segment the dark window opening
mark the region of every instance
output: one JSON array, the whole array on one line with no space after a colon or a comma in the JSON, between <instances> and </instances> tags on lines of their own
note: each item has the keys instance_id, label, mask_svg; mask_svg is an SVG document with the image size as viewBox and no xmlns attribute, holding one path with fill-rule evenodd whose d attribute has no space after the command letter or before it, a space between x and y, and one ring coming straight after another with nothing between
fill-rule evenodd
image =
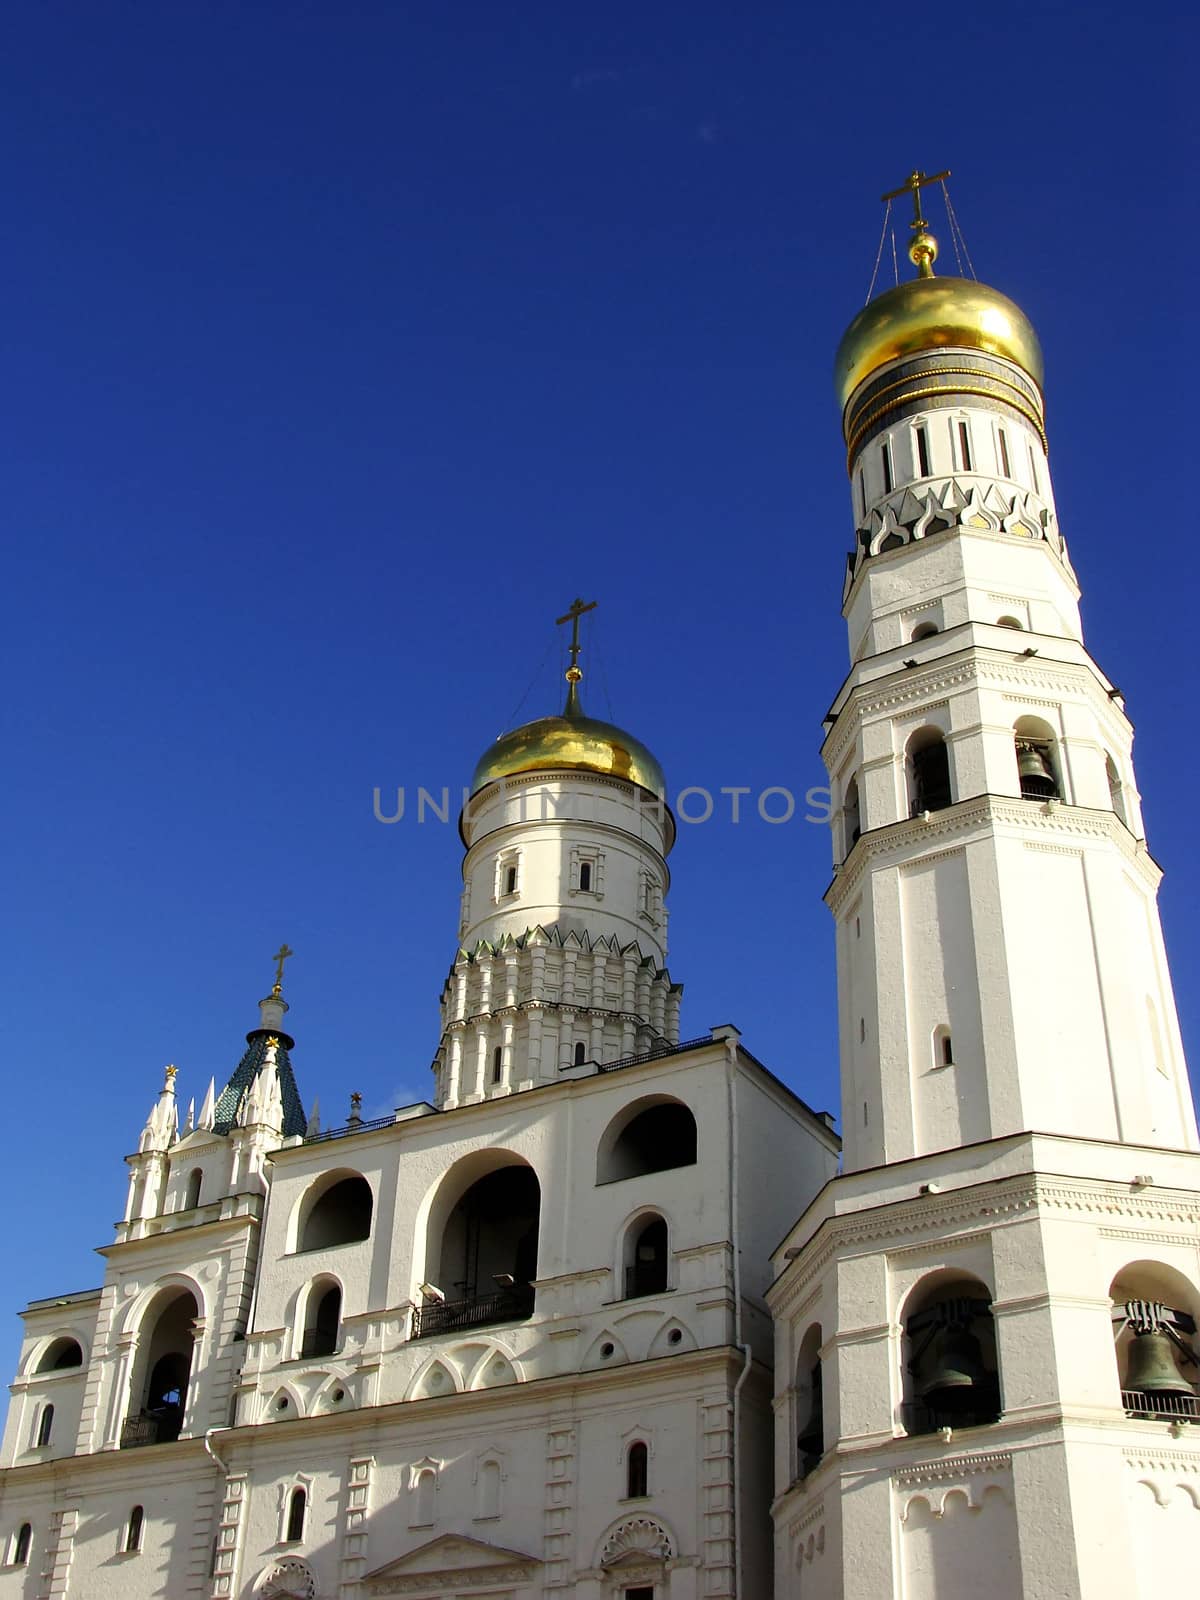
<instances>
[{"instance_id":1,"label":"dark window opening","mask_svg":"<svg viewBox=\"0 0 1200 1600\"><path fill-rule=\"evenodd\" d=\"M655 1600L655 1592L653 1586L649 1585L623 1589L622 1594L622 1600Z\"/></svg>"},{"instance_id":2,"label":"dark window opening","mask_svg":"<svg viewBox=\"0 0 1200 1600\"><path fill-rule=\"evenodd\" d=\"M1010 479L1012 475L1005 431L1003 428L998 428L998 445L1001 469L1003 476Z\"/></svg>"},{"instance_id":3,"label":"dark window opening","mask_svg":"<svg viewBox=\"0 0 1200 1600\"><path fill-rule=\"evenodd\" d=\"M41 1412L36 1439L37 1448L50 1445L54 1414L54 1405L46 1405Z\"/></svg>"},{"instance_id":4,"label":"dark window opening","mask_svg":"<svg viewBox=\"0 0 1200 1600\"><path fill-rule=\"evenodd\" d=\"M128 1521L124 1548L126 1553L133 1553L139 1551L141 1547L144 1518L144 1511L142 1505L135 1505L132 1509Z\"/></svg>"},{"instance_id":5,"label":"dark window opening","mask_svg":"<svg viewBox=\"0 0 1200 1600\"><path fill-rule=\"evenodd\" d=\"M982 1425L996 1421L1000 1414L999 1384L990 1301L981 1294L949 1293L909 1315L906 1325L909 1353L907 1364L911 1397L906 1403L904 1421L909 1434L931 1433L943 1429Z\"/></svg>"},{"instance_id":6,"label":"dark window opening","mask_svg":"<svg viewBox=\"0 0 1200 1600\"><path fill-rule=\"evenodd\" d=\"M604 1183L694 1164L697 1158L697 1132L695 1119L689 1108L677 1102L652 1104L639 1112L626 1124L610 1147L602 1143L598 1164L597 1182Z\"/></svg>"},{"instance_id":7,"label":"dark window opening","mask_svg":"<svg viewBox=\"0 0 1200 1600\"><path fill-rule=\"evenodd\" d=\"M83 1361L81 1346L74 1338L63 1337L55 1340L44 1353L37 1367L38 1373L70 1369L81 1366Z\"/></svg>"},{"instance_id":8,"label":"dark window opening","mask_svg":"<svg viewBox=\"0 0 1200 1600\"><path fill-rule=\"evenodd\" d=\"M366 1239L370 1236L374 1198L369 1184L362 1176L354 1175L339 1180L324 1191L312 1206L304 1223L299 1248L304 1251L333 1247Z\"/></svg>"},{"instance_id":9,"label":"dark window opening","mask_svg":"<svg viewBox=\"0 0 1200 1600\"><path fill-rule=\"evenodd\" d=\"M431 1299L416 1309L413 1319L413 1338L528 1318L533 1312L539 1236L540 1188L536 1174L526 1165L511 1165L491 1172L471 1185L448 1215L439 1245L431 1241L431 1260L437 1262L436 1286L445 1300Z\"/></svg>"},{"instance_id":10,"label":"dark window opening","mask_svg":"<svg viewBox=\"0 0 1200 1600\"><path fill-rule=\"evenodd\" d=\"M342 1296L340 1287L335 1284L326 1287L323 1292L310 1294L307 1319L300 1353L302 1358L317 1358L334 1354L337 1348L340 1327Z\"/></svg>"},{"instance_id":11,"label":"dark window opening","mask_svg":"<svg viewBox=\"0 0 1200 1600\"><path fill-rule=\"evenodd\" d=\"M502 1046L496 1046L493 1051L491 1081L494 1086L502 1081L503 1058Z\"/></svg>"},{"instance_id":12,"label":"dark window opening","mask_svg":"<svg viewBox=\"0 0 1200 1600\"><path fill-rule=\"evenodd\" d=\"M574 1047L574 1065L579 1066L585 1064L586 1058L586 1044L582 1041L577 1041Z\"/></svg>"},{"instance_id":13,"label":"dark window opening","mask_svg":"<svg viewBox=\"0 0 1200 1600\"><path fill-rule=\"evenodd\" d=\"M824 1452L824 1438L822 1372L821 1362L818 1357L810 1369L808 1377L808 1415L797 1437L797 1478L804 1478L817 1466Z\"/></svg>"},{"instance_id":14,"label":"dark window opening","mask_svg":"<svg viewBox=\"0 0 1200 1600\"><path fill-rule=\"evenodd\" d=\"M627 1265L625 1291L626 1299L665 1292L668 1286L668 1232L665 1220L655 1217L643 1226L634 1239L631 1258Z\"/></svg>"},{"instance_id":15,"label":"dark window opening","mask_svg":"<svg viewBox=\"0 0 1200 1600\"><path fill-rule=\"evenodd\" d=\"M627 1456L627 1481L626 1494L627 1498L642 1498L648 1496L648 1447L643 1441L636 1441L630 1445Z\"/></svg>"},{"instance_id":16,"label":"dark window opening","mask_svg":"<svg viewBox=\"0 0 1200 1600\"><path fill-rule=\"evenodd\" d=\"M945 809L952 804L948 752L943 739L939 736L913 750L911 754L912 794L912 815Z\"/></svg>"},{"instance_id":17,"label":"dark window opening","mask_svg":"<svg viewBox=\"0 0 1200 1600\"><path fill-rule=\"evenodd\" d=\"M590 892L592 887L592 865L588 862L584 862L580 865L579 874L579 886L581 891L586 892Z\"/></svg>"},{"instance_id":18,"label":"dark window opening","mask_svg":"<svg viewBox=\"0 0 1200 1600\"><path fill-rule=\"evenodd\" d=\"M1035 492L1040 494L1040 486L1036 455L1033 446L1029 445L1029 457L1032 486Z\"/></svg>"},{"instance_id":19,"label":"dark window opening","mask_svg":"<svg viewBox=\"0 0 1200 1600\"><path fill-rule=\"evenodd\" d=\"M973 465L968 426L965 421L959 421L958 426L958 433L960 452L960 459L962 470L967 471L973 470Z\"/></svg>"},{"instance_id":20,"label":"dark window opening","mask_svg":"<svg viewBox=\"0 0 1200 1600\"><path fill-rule=\"evenodd\" d=\"M290 1502L286 1534L286 1542L298 1542L303 1541L306 1510L306 1491L302 1488L297 1488L293 1491Z\"/></svg>"},{"instance_id":21,"label":"dark window opening","mask_svg":"<svg viewBox=\"0 0 1200 1600\"><path fill-rule=\"evenodd\" d=\"M1016 742L1017 763L1021 796L1042 800L1060 797L1060 789L1053 765L1048 744L1037 740L1019 738Z\"/></svg>"},{"instance_id":22,"label":"dark window opening","mask_svg":"<svg viewBox=\"0 0 1200 1600\"><path fill-rule=\"evenodd\" d=\"M881 447L881 460L885 494L890 494L894 487L893 470L890 441L885 441Z\"/></svg>"},{"instance_id":23,"label":"dark window opening","mask_svg":"<svg viewBox=\"0 0 1200 1600\"><path fill-rule=\"evenodd\" d=\"M21 1525L17 1533L14 1543L12 1560L13 1565L22 1566L27 1564L29 1559L32 1539L32 1531L31 1524L27 1522Z\"/></svg>"},{"instance_id":24,"label":"dark window opening","mask_svg":"<svg viewBox=\"0 0 1200 1600\"><path fill-rule=\"evenodd\" d=\"M918 625L912 632L912 641L916 642L937 635L939 630L936 624L931 622L925 622Z\"/></svg>"},{"instance_id":25,"label":"dark window opening","mask_svg":"<svg viewBox=\"0 0 1200 1600\"><path fill-rule=\"evenodd\" d=\"M189 1210L199 1206L203 1180L202 1170L197 1168L192 1170L188 1178L184 1199L183 1210Z\"/></svg>"},{"instance_id":26,"label":"dark window opening","mask_svg":"<svg viewBox=\"0 0 1200 1600\"><path fill-rule=\"evenodd\" d=\"M919 476L923 478L931 475L927 430L923 425L916 428L916 439L918 459Z\"/></svg>"},{"instance_id":27,"label":"dark window opening","mask_svg":"<svg viewBox=\"0 0 1200 1600\"><path fill-rule=\"evenodd\" d=\"M951 1035L947 1032L940 1037L940 1058L942 1066L949 1066L954 1064L953 1048Z\"/></svg>"},{"instance_id":28,"label":"dark window opening","mask_svg":"<svg viewBox=\"0 0 1200 1600\"><path fill-rule=\"evenodd\" d=\"M504 894L515 894L517 883L517 868L514 866L510 866L505 869L504 882Z\"/></svg>"}]
</instances>

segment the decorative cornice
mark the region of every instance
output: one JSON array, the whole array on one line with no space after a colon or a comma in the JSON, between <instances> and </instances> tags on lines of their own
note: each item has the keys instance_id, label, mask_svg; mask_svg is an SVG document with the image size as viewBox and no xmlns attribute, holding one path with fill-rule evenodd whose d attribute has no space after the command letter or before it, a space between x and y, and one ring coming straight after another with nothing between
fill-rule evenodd
<instances>
[{"instance_id":1,"label":"decorative cornice","mask_svg":"<svg viewBox=\"0 0 1200 1600\"><path fill-rule=\"evenodd\" d=\"M1011 1471L1013 1454L1007 1451L986 1451L932 1459L895 1468L892 1475L897 1484L944 1481L972 1474Z\"/></svg>"}]
</instances>

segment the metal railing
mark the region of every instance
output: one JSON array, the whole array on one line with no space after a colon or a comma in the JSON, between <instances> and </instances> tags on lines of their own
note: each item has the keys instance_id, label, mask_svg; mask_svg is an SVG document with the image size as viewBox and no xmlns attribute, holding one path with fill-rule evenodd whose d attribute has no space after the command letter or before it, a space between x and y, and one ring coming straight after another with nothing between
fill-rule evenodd
<instances>
[{"instance_id":1,"label":"metal railing","mask_svg":"<svg viewBox=\"0 0 1200 1600\"><path fill-rule=\"evenodd\" d=\"M140 1412L125 1419L122 1425L119 1448L134 1448L175 1441L180 1436L183 1414L174 1412L163 1414Z\"/></svg>"},{"instance_id":2,"label":"metal railing","mask_svg":"<svg viewBox=\"0 0 1200 1600\"><path fill-rule=\"evenodd\" d=\"M1200 1396L1176 1391L1161 1391L1149 1392L1122 1389L1121 1394L1122 1404L1128 1416L1172 1420L1178 1419L1200 1422Z\"/></svg>"},{"instance_id":3,"label":"metal railing","mask_svg":"<svg viewBox=\"0 0 1200 1600\"><path fill-rule=\"evenodd\" d=\"M674 1045L664 1045L639 1054L604 1063L596 1063L597 1072L605 1073L629 1067L713 1043L711 1034Z\"/></svg>"},{"instance_id":4,"label":"metal railing","mask_svg":"<svg viewBox=\"0 0 1200 1600\"><path fill-rule=\"evenodd\" d=\"M323 1332L313 1331L304 1333L299 1354L299 1359L310 1359L335 1355L337 1347L336 1335Z\"/></svg>"},{"instance_id":5,"label":"metal railing","mask_svg":"<svg viewBox=\"0 0 1200 1600\"><path fill-rule=\"evenodd\" d=\"M501 1322L522 1320L532 1315L534 1304L533 1286L523 1286L446 1302L430 1302L414 1307L411 1336L413 1340L444 1333L455 1332Z\"/></svg>"}]
</instances>

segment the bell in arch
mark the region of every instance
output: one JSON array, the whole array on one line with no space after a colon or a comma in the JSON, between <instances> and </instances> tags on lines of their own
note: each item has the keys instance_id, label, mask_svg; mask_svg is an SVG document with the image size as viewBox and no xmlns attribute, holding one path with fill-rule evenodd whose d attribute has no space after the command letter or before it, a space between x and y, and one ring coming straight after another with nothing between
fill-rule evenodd
<instances>
[{"instance_id":1,"label":"bell in arch","mask_svg":"<svg viewBox=\"0 0 1200 1600\"><path fill-rule=\"evenodd\" d=\"M1017 744L1017 763L1021 794L1026 797L1041 798L1054 798L1058 796L1058 785L1045 748L1031 741L1019 740Z\"/></svg>"},{"instance_id":2,"label":"bell in arch","mask_svg":"<svg viewBox=\"0 0 1200 1600\"><path fill-rule=\"evenodd\" d=\"M985 1367L979 1340L960 1324L950 1324L936 1337L922 1362L917 1389L919 1397L925 1404L938 1411L973 1411L983 1408L985 1395L990 1395L994 1380Z\"/></svg>"},{"instance_id":3,"label":"bell in arch","mask_svg":"<svg viewBox=\"0 0 1200 1600\"><path fill-rule=\"evenodd\" d=\"M1176 1360L1173 1343L1169 1335L1159 1329L1135 1332L1128 1351L1125 1387L1128 1391L1151 1394L1166 1392L1192 1395L1194 1391L1191 1384L1181 1376Z\"/></svg>"}]
</instances>

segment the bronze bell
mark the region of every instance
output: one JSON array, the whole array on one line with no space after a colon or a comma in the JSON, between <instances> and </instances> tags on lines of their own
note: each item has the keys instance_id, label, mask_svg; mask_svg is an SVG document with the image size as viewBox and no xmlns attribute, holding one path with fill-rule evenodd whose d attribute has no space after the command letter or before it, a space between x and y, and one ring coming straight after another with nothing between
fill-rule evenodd
<instances>
[{"instance_id":1,"label":"bronze bell","mask_svg":"<svg viewBox=\"0 0 1200 1600\"><path fill-rule=\"evenodd\" d=\"M934 1342L933 1349L922 1363L923 1370L917 1388L919 1398L930 1407L941 1410L971 1410L978 1404L978 1391L989 1385L991 1379L984 1366L980 1342L965 1327L952 1325L946 1328Z\"/></svg>"},{"instance_id":2,"label":"bronze bell","mask_svg":"<svg viewBox=\"0 0 1200 1600\"><path fill-rule=\"evenodd\" d=\"M1058 794L1058 786L1046 751L1040 745L1027 741L1017 741L1017 763L1021 794L1026 797L1041 798L1055 798Z\"/></svg>"},{"instance_id":3,"label":"bronze bell","mask_svg":"<svg viewBox=\"0 0 1200 1600\"><path fill-rule=\"evenodd\" d=\"M1128 1351L1127 1369L1124 1386L1126 1390L1150 1394L1168 1392L1192 1395L1194 1391L1191 1384L1182 1377L1176 1361L1172 1341L1166 1333L1158 1329L1135 1333Z\"/></svg>"}]
</instances>

